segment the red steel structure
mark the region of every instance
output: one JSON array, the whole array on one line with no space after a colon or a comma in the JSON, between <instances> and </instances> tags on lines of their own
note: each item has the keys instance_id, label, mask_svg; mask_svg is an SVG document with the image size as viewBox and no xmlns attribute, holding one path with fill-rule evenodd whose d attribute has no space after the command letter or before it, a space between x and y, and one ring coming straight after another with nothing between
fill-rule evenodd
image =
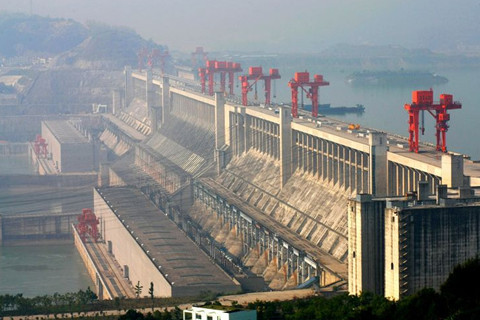
<instances>
[{"instance_id":1,"label":"red steel structure","mask_svg":"<svg viewBox=\"0 0 480 320\"><path fill-rule=\"evenodd\" d=\"M427 91L412 91L412 104L405 104L404 107L407 111L409 115L409 150L418 153L419 147L419 118L420 110L422 113L422 127L421 125L422 136L424 133L423 112L426 111L432 115L436 122L435 126L436 132L436 150L438 151L447 152L446 139L446 133L449 127L447 123L450 119L450 115L447 110L458 109L462 107L461 103L453 101L453 95L449 94L440 94L440 102L435 104L433 101L433 90L431 89Z\"/></svg>"},{"instance_id":2,"label":"red steel structure","mask_svg":"<svg viewBox=\"0 0 480 320\"><path fill-rule=\"evenodd\" d=\"M196 58L199 57L204 61L206 61L208 60L207 55L208 53L204 51L203 47L199 46L201 47L196 47L195 51L191 53L192 66L194 67L197 66L197 61L200 60Z\"/></svg>"},{"instance_id":3,"label":"red steel structure","mask_svg":"<svg viewBox=\"0 0 480 320\"><path fill-rule=\"evenodd\" d=\"M204 93L205 93L206 85L206 69L204 68L200 68L198 69L199 73L200 80L201 86L201 92Z\"/></svg>"},{"instance_id":4,"label":"red steel structure","mask_svg":"<svg viewBox=\"0 0 480 320\"><path fill-rule=\"evenodd\" d=\"M307 94L307 98L311 99L312 103L312 117L316 118L318 115L318 92L320 86L328 86L329 82L323 80L323 75L314 75L313 82L310 82L309 73L305 71L306 72L296 72L293 79L290 80L288 84L291 89L292 99L292 116L296 118L298 117L298 88L300 88ZM310 87L308 91L304 88Z\"/></svg>"},{"instance_id":5,"label":"red steel structure","mask_svg":"<svg viewBox=\"0 0 480 320\"><path fill-rule=\"evenodd\" d=\"M77 227L80 237L84 243L88 233L96 243L99 238L99 234L97 226L99 222L92 210L92 209L87 208L82 209L82 214L77 217L78 222Z\"/></svg>"},{"instance_id":6,"label":"red steel structure","mask_svg":"<svg viewBox=\"0 0 480 320\"><path fill-rule=\"evenodd\" d=\"M34 142L34 151L36 154L38 158L47 158L48 153L47 148L47 144L45 139L41 137L42 136L38 134L36 135L36 139Z\"/></svg>"},{"instance_id":7,"label":"red steel structure","mask_svg":"<svg viewBox=\"0 0 480 320\"><path fill-rule=\"evenodd\" d=\"M248 103L247 97L248 93L255 84L260 80L264 80L265 84L265 105L270 105L271 101L270 99L271 93L271 81L276 79L280 79L281 77L279 73L278 69L273 69L273 68L269 70L269 75L264 75L263 72L262 67L250 67L247 75L243 75L239 77L242 85L242 103L245 107ZM249 83L249 80L254 80L252 84Z\"/></svg>"},{"instance_id":8,"label":"red steel structure","mask_svg":"<svg viewBox=\"0 0 480 320\"><path fill-rule=\"evenodd\" d=\"M239 63L222 61L211 60L207 60L204 68L199 68L199 75L202 86L202 93L205 93L205 86L206 78L208 78L208 94L212 96L214 93L214 77L215 73L220 73L220 91L225 92L226 82L226 73L229 77L229 95L234 95L234 73L242 71L242 69Z\"/></svg>"},{"instance_id":9,"label":"red steel structure","mask_svg":"<svg viewBox=\"0 0 480 320\"><path fill-rule=\"evenodd\" d=\"M160 60L160 64L161 72L163 75L165 71L165 63L166 59L170 56L168 50L166 50L162 51L158 49L154 49L148 54L148 58L147 63L150 70L152 70L156 62L157 63L159 59Z\"/></svg>"},{"instance_id":10,"label":"red steel structure","mask_svg":"<svg viewBox=\"0 0 480 320\"><path fill-rule=\"evenodd\" d=\"M146 58L147 58L148 54L148 50L145 48L143 48L139 50L137 54L138 60L138 70L141 72L144 67L144 63Z\"/></svg>"}]
</instances>

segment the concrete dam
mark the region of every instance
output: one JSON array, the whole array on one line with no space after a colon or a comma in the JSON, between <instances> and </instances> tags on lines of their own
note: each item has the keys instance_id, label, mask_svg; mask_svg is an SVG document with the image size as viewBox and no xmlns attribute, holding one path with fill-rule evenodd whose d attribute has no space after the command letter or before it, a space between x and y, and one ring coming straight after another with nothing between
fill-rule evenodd
<instances>
[{"instance_id":1,"label":"concrete dam","mask_svg":"<svg viewBox=\"0 0 480 320\"><path fill-rule=\"evenodd\" d=\"M94 212L98 218L99 243L81 240L78 230L74 230L76 244L102 297L133 296L133 285L155 283L157 296L178 296L210 290L223 292L289 289L313 284L345 288L355 264L355 282L374 283L361 278L370 273L360 271L365 267L359 259L361 250L351 249L365 240L359 224L375 221L362 214L368 194L378 210L389 209L392 202L380 202L371 198L403 198L417 194L424 200L431 196L444 199L453 192L458 199L475 199L475 187L480 187L480 165L459 154L437 152L434 146L422 144L420 153L409 152L406 138L367 128L353 128L336 119L312 117L302 112L294 119L289 106L242 105L233 97L217 91L212 95L202 93L197 82L170 75L160 75L151 71L134 72L127 66L124 71L124 86L113 92L112 104L105 113L42 121L42 136L29 146L29 155L36 161L39 174L58 179L85 180L84 186L97 185L89 197ZM370 232L372 241L385 238L385 234ZM81 166L86 172L69 172ZM369 286L356 285L358 291ZM97 141L91 132L99 132ZM357 197L361 205L351 203ZM370 243L378 252L383 249Z\"/></svg>"},{"instance_id":2,"label":"concrete dam","mask_svg":"<svg viewBox=\"0 0 480 320\"><path fill-rule=\"evenodd\" d=\"M118 161L102 168L100 179L103 186L136 186L227 272L247 287L248 278L261 277L269 288L277 290L296 287L314 278L320 286L341 285L347 280L348 240L347 202L349 198L365 193L380 197L401 196L416 190L419 182L425 182L427 194L436 195L439 184L462 190L480 186L479 165L458 154L437 152L433 146L422 145L422 153L408 152L407 139L371 129L350 129L347 124L328 118L313 118L304 114L292 119L289 108L282 106L267 107L251 105L243 106L218 91L212 96L201 93L197 83L172 76L161 76L151 72L133 72L128 66L125 70L125 86L114 92L111 114L103 116L104 129L100 139L119 157Z\"/></svg>"}]
</instances>

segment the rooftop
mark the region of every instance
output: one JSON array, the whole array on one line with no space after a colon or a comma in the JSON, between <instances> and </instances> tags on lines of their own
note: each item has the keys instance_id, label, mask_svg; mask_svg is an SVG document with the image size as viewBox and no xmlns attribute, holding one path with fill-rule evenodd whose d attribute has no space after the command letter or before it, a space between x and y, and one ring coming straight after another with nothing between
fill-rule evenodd
<instances>
[{"instance_id":1,"label":"rooftop","mask_svg":"<svg viewBox=\"0 0 480 320\"><path fill-rule=\"evenodd\" d=\"M69 121L63 120L48 120L43 122L49 129L59 142L63 144L72 143L87 143L90 141L86 137L79 132Z\"/></svg>"},{"instance_id":2,"label":"rooftop","mask_svg":"<svg viewBox=\"0 0 480 320\"><path fill-rule=\"evenodd\" d=\"M207 290L215 291L215 286L223 286L234 285L233 280L212 262L203 251L199 248L161 211L156 207L137 189L125 187L98 188L99 193L105 201L109 203L110 207L128 230L133 231L132 235L161 272L173 286L200 286Z\"/></svg>"}]
</instances>

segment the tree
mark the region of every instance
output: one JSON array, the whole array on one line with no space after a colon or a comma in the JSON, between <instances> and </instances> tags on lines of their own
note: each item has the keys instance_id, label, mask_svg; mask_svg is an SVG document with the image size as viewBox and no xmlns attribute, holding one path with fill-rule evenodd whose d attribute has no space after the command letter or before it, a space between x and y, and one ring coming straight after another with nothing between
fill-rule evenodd
<instances>
[{"instance_id":1,"label":"tree","mask_svg":"<svg viewBox=\"0 0 480 320\"><path fill-rule=\"evenodd\" d=\"M95 292L92 291L90 287L91 286L88 286L86 292L85 290L85 295L88 303L93 304L94 301L98 299L98 297Z\"/></svg>"},{"instance_id":2,"label":"tree","mask_svg":"<svg viewBox=\"0 0 480 320\"><path fill-rule=\"evenodd\" d=\"M477 258L469 260L462 264L455 267L445 282L441 287L441 294L445 299L450 313L457 312L462 312L470 314L475 313L478 315L480 314L480 293L478 289L480 285L480 258Z\"/></svg>"},{"instance_id":3,"label":"tree","mask_svg":"<svg viewBox=\"0 0 480 320\"><path fill-rule=\"evenodd\" d=\"M144 319L144 315L141 313L135 310L130 309L130 310L127 311L126 314L122 315L117 319L121 320L139 320Z\"/></svg>"},{"instance_id":4,"label":"tree","mask_svg":"<svg viewBox=\"0 0 480 320\"><path fill-rule=\"evenodd\" d=\"M152 302L152 313L154 310L154 283L152 282L150 282L149 294L151 298Z\"/></svg>"},{"instance_id":5,"label":"tree","mask_svg":"<svg viewBox=\"0 0 480 320\"><path fill-rule=\"evenodd\" d=\"M140 281L138 281L136 286L134 287L135 291L136 297L139 298L142 292L143 286L140 285Z\"/></svg>"}]
</instances>

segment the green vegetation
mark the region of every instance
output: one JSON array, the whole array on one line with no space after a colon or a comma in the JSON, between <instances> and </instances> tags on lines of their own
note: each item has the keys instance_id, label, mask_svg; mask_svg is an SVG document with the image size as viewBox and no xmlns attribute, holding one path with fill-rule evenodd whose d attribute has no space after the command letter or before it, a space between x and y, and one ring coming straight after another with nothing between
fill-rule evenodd
<instances>
[{"instance_id":1,"label":"green vegetation","mask_svg":"<svg viewBox=\"0 0 480 320\"><path fill-rule=\"evenodd\" d=\"M351 296L347 294L342 294L331 298L319 297L314 297L307 299L296 299L292 301L280 301L268 302L258 301L248 304L247 309L257 309L257 320L295 320L314 319L343 320L370 319L374 320L471 319L480 319L480 259L477 258L455 268L447 280L442 286L439 293L431 289L424 289L413 295L396 302L370 293L364 293L359 296ZM52 296L44 296L28 299L19 294L14 296L8 295L0 296L0 317L5 316L40 314L72 314L76 312L83 312L83 319L93 318L133 320L131 319L171 320L182 319L182 311L176 307L172 310L155 311L144 314L145 310L150 307L154 299L155 307L162 308L200 300L206 301L207 296L191 298L178 298L152 299L148 296L142 299L115 299L111 301L97 301L95 294L88 289L77 293L61 295L57 293ZM104 315L103 310L129 310L119 317ZM224 309L218 301L205 303L205 307ZM97 315L87 317L84 312L97 311ZM234 309L243 309L236 303L232 303ZM143 312L136 311L143 309Z\"/></svg>"},{"instance_id":2,"label":"green vegetation","mask_svg":"<svg viewBox=\"0 0 480 320\"><path fill-rule=\"evenodd\" d=\"M149 297L134 299L116 298L113 300L98 300L96 295L89 288L86 290L81 290L75 293L71 293L47 295L30 298L25 297L21 294L11 295L0 295L0 319L12 316L26 315L42 315L53 314L57 315L78 313L95 312L103 315L103 312L107 310L115 310L119 311L133 309L144 309L151 308L153 302L157 308L164 308L168 306L172 306L204 300L205 296L174 298L153 298Z\"/></svg>"}]
</instances>

